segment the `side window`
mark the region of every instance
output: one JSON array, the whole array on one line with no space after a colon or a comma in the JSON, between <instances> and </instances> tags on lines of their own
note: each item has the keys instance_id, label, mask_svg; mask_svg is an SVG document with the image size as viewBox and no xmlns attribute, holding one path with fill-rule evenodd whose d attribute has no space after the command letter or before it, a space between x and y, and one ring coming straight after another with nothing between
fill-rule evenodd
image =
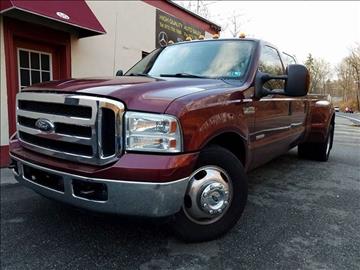
<instances>
[{"instance_id":1,"label":"side window","mask_svg":"<svg viewBox=\"0 0 360 270\"><path fill-rule=\"evenodd\" d=\"M284 74L284 72L282 64L277 50L271 47L267 46L265 46L262 51L262 53L260 59L259 69L261 72L268 73L274 75L280 75ZM284 81L280 80L271 80L266 83L265 82L264 88L265 87L271 90L274 89L280 89L284 88Z\"/></svg>"},{"instance_id":2,"label":"side window","mask_svg":"<svg viewBox=\"0 0 360 270\"><path fill-rule=\"evenodd\" d=\"M294 57L284 52L283 51L282 56L283 62L285 67L286 67L291 64L296 64L296 61Z\"/></svg>"},{"instance_id":3,"label":"side window","mask_svg":"<svg viewBox=\"0 0 360 270\"><path fill-rule=\"evenodd\" d=\"M146 52L142 51L142 56L143 58L132 67L124 74L127 75L128 75L132 73L134 74L141 73L147 73L149 68L156 59L158 55L161 51L160 49L157 49L146 55L145 56Z\"/></svg>"},{"instance_id":4,"label":"side window","mask_svg":"<svg viewBox=\"0 0 360 270\"><path fill-rule=\"evenodd\" d=\"M149 56L149 52L143 51L142 52L142 59L145 58L148 54Z\"/></svg>"}]
</instances>

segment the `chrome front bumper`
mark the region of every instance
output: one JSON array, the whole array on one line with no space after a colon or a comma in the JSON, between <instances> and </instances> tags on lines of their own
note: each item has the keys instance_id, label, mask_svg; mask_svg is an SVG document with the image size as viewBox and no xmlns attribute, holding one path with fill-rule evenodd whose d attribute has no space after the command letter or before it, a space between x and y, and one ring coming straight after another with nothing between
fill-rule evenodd
<instances>
[{"instance_id":1,"label":"chrome front bumper","mask_svg":"<svg viewBox=\"0 0 360 270\"><path fill-rule=\"evenodd\" d=\"M175 181L163 183L122 181L93 178L89 178L54 170L39 166L12 156L13 161L16 162L16 167L13 171L16 180L40 194L46 197L53 199L82 208L99 212L139 216L150 217L159 217L168 216L174 214L180 210L182 206L189 178L186 178ZM79 182L90 185L101 186L106 192L105 198L99 199L90 199L76 193L78 189L76 186ZM50 181L57 180L57 185L50 185ZM41 177L45 179L36 179ZM34 175L30 174L34 171Z\"/></svg>"}]
</instances>

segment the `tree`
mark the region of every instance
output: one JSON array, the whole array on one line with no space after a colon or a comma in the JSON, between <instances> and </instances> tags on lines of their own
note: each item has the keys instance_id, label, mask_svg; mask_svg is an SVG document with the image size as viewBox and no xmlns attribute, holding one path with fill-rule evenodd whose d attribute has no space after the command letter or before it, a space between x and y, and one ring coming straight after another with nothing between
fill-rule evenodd
<instances>
[{"instance_id":1,"label":"tree","mask_svg":"<svg viewBox=\"0 0 360 270\"><path fill-rule=\"evenodd\" d=\"M305 62L305 66L306 66L309 72L311 77L309 89L309 92L314 92L312 91L313 89L313 84L314 72L315 74L314 69L314 59L311 53L309 53Z\"/></svg>"},{"instance_id":2,"label":"tree","mask_svg":"<svg viewBox=\"0 0 360 270\"><path fill-rule=\"evenodd\" d=\"M242 31L243 33L243 26L250 21L247 18L243 15L245 14L233 12L233 14L229 17L226 25L224 28L228 28L229 30L229 31L233 37L239 37L239 35Z\"/></svg>"},{"instance_id":3,"label":"tree","mask_svg":"<svg viewBox=\"0 0 360 270\"><path fill-rule=\"evenodd\" d=\"M215 2L209 2L202 0L197 0L195 1L175 1L175 3L180 5L181 6L200 16L208 19L210 16L210 14L209 10L207 6Z\"/></svg>"},{"instance_id":4,"label":"tree","mask_svg":"<svg viewBox=\"0 0 360 270\"><path fill-rule=\"evenodd\" d=\"M351 68L353 78L356 85L355 94L357 105L357 109L360 110L360 44L358 44L357 47L356 47L352 49L350 54L347 59L347 61L349 64Z\"/></svg>"},{"instance_id":5,"label":"tree","mask_svg":"<svg viewBox=\"0 0 360 270\"><path fill-rule=\"evenodd\" d=\"M337 70L337 80L336 82L338 89L339 96L341 96L343 101L344 106L349 106L353 108L357 107L357 110L360 110L360 45L358 44L350 49L349 55L343 59L337 67L336 72Z\"/></svg>"},{"instance_id":6,"label":"tree","mask_svg":"<svg viewBox=\"0 0 360 270\"><path fill-rule=\"evenodd\" d=\"M331 72L331 68L329 63L323 59L321 58L314 58L310 52L305 62L305 66L308 68L310 75L311 78L309 91L311 93L326 94L327 92L326 86L327 82L330 78Z\"/></svg>"},{"instance_id":7,"label":"tree","mask_svg":"<svg viewBox=\"0 0 360 270\"><path fill-rule=\"evenodd\" d=\"M233 37L238 37L241 31L242 31L241 27L243 23L242 24L241 17L241 16L234 13L230 18L229 21L228 25L229 29L230 32Z\"/></svg>"},{"instance_id":8,"label":"tree","mask_svg":"<svg viewBox=\"0 0 360 270\"><path fill-rule=\"evenodd\" d=\"M338 95L342 97L343 101L347 101L351 96L353 81L353 77L351 73L351 67L349 61L345 57L338 66L336 70L337 70L337 79L338 77L337 83L340 93Z\"/></svg>"}]
</instances>

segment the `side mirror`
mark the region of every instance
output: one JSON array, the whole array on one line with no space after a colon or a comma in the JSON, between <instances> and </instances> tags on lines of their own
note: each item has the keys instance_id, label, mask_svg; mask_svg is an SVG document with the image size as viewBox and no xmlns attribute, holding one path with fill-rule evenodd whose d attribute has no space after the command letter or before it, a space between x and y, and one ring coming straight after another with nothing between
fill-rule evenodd
<instances>
[{"instance_id":1,"label":"side mirror","mask_svg":"<svg viewBox=\"0 0 360 270\"><path fill-rule=\"evenodd\" d=\"M290 96L303 96L307 95L309 87L310 81L310 76L308 71L306 67L302 65L294 64L293 65L289 65L286 70L287 75L287 79L285 83L285 95Z\"/></svg>"},{"instance_id":2,"label":"side mirror","mask_svg":"<svg viewBox=\"0 0 360 270\"><path fill-rule=\"evenodd\" d=\"M123 71L122 70L118 70L116 73L116 76L123 76Z\"/></svg>"},{"instance_id":3,"label":"side mirror","mask_svg":"<svg viewBox=\"0 0 360 270\"><path fill-rule=\"evenodd\" d=\"M309 72L305 66L297 64L293 64L288 66L286 70L286 75L272 75L258 71L255 80L255 97L259 99L264 96L273 94L277 94L289 96L305 96L308 92L310 80ZM277 89L271 90L264 87L264 84L270 80L285 80L285 85L284 89Z\"/></svg>"}]
</instances>

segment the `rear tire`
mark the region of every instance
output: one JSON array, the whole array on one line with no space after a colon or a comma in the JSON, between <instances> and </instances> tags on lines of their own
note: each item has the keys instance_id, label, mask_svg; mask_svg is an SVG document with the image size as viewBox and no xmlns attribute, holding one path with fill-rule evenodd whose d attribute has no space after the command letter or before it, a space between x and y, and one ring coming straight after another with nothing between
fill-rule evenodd
<instances>
[{"instance_id":1,"label":"rear tire","mask_svg":"<svg viewBox=\"0 0 360 270\"><path fill-rule=\"evenodd\" d=\"M326 141L321 143L303 143L298 145L298 156L302 158L315 160L320 161L327 161L329 158L330 152L332 148L333 143L334 131L334 126L332 123L329 128L329 131L327 135Z\"/></svg>"},{"instance_id":2,"label":"rear tire","mask_svg":"<svg viewBox=\"0 0 360 270\"><path fill-rule=\"evenodd\" d=\"M187 242L198 242L211 240L219 237L231 229L237 222L241 216L247 201L247 178L243 166L237 157L231 151L219 146L210 146L201 151L197 165L191 177L187 191L181 211L175 215L172 223L174 232L182 239Z\"/></svg>"}]
</instances>

